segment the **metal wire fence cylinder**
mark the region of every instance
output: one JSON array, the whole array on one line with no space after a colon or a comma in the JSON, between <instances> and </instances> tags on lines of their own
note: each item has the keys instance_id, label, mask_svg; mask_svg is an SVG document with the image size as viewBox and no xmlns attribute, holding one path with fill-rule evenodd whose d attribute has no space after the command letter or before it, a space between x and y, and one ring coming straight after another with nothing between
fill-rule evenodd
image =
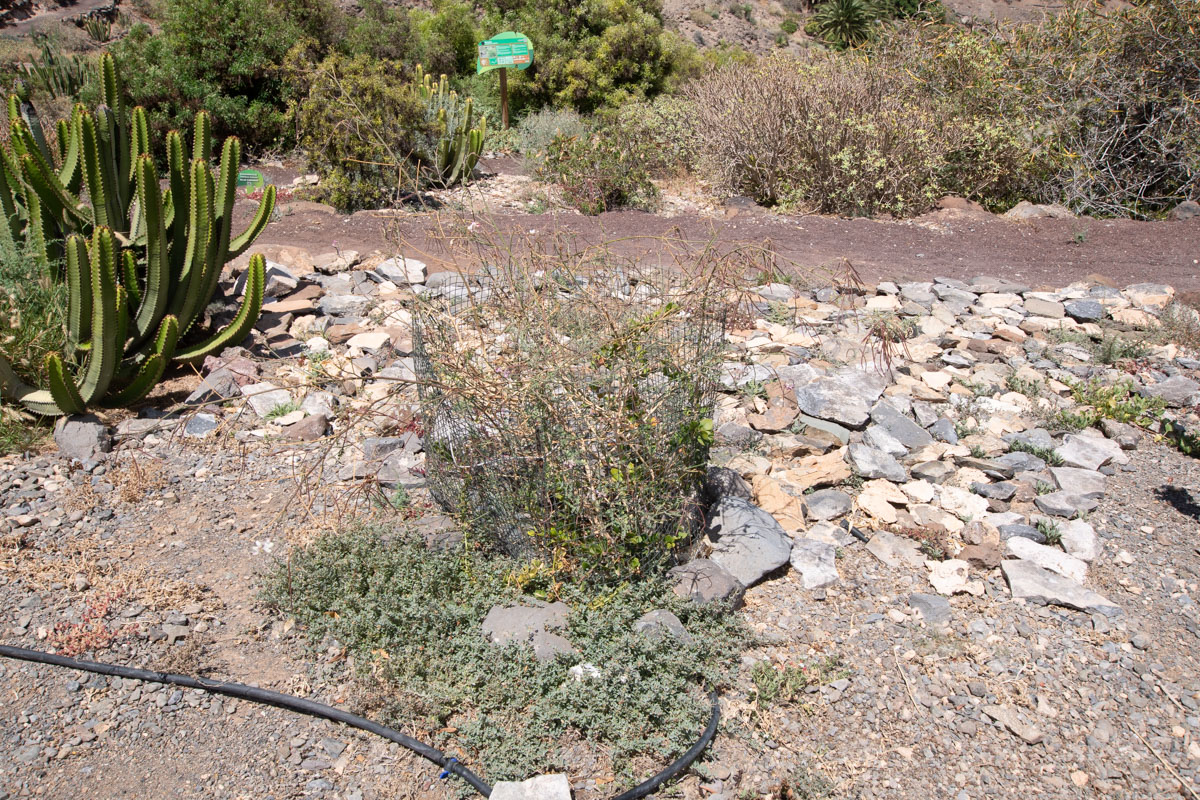
<instances>
[{"instance_id":1,"label":"metal wire fence cylinder","mask_svg":"<svg viewBox=\"0 0 1200 800\"><path fill-rule=\"evenodd\" d=\"M710 278L665 270L643 275L621 270L531 272L514 265L451 281L424 295L417 307L414 345L424 418L427 479L434 497L472 530L492 538L509 554L524 558L539 557L560 568L616 574L635 572L666 560L695 531L690 519L712 439L712 409L724 342L724 304Z\"/></svg>"}]
</instances>

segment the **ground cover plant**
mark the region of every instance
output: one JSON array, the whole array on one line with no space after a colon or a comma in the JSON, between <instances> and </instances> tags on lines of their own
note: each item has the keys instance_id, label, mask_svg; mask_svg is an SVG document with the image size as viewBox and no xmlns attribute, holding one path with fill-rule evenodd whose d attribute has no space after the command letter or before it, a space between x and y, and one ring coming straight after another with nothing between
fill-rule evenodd
<instances>
[{"instance_id":1,"label":"ground cover plant","mask_svg":"<svg viewBox=\"0 0 1200 800\"><path fill-rule=\"evenodd\" d=\"M314 644L332 636L348 648L364 680L377 686L374 696L381 719L455 753L490 780L518 779L566 768L564 743L582 740L601 750L624 780L642 779L629 771L629 758L645 754L662 761L678 756L696 740L712 711L707 692L723 684L747 636L736 617L719 607L704 607L677 597L656 578L617 584L568 583L556 585L554 597L572 606L564 634L579 652L539 662L527 645L494 646L485 640L480 625L492 605L515 602L544 588L539 571L512 559L471 546L449 552L434 552L402 531L355 529L320 538L270 575L264 592L269 601L304 623ZM685 640L636 632L632 624L645 613L661 607L675 612L689 633Z\"/></svg>"}]
</instances>

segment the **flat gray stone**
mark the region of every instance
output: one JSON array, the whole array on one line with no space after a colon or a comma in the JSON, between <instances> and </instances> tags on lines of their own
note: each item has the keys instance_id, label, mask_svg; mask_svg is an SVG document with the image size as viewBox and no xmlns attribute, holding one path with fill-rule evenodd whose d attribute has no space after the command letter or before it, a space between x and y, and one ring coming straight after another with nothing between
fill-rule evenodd
<instances>
[{"instance_id":1,"label":"flat gray stone","mask_svg":"<svg viewBox=\"0 0 1200 800\"><path fill-rule=\"evenodd\" d=\"M953 466L943 461L929 461L915 465L912 469L912 478L916 480L924 480L936 484L941 484L954 474L955 470Z\"/></svg>"},{"instance_id":2,"label":"flat gray stone","mask_svg":"<svg viewBox=\"0 0 1200 800\"><path fill-rule=\"evenodd\" d=\"M913 420L898 410L887 399L877 403L870 412L871 420L885 429L897 440L907 448L916 449L930 444L934 441L932 435Z\"/></svg>"},{"instance_id":3,"label":"flat gray stone","mask_svg":"<svg viewBox=\"0 0 1200 800\"><path fill-rule=\"evenodd\" d=\"M824 489L812 493L804 497L804 501L807 507L808 516L821 521L831 520L848 514L853 509L853 499L844 492L834 489Z\"/></svg>"},{"instance_id":4,"label":"flat gray stone","mask_svg":"<svg viewBox=\"0 0 1200 800\"><path fill-rule=\"evenodd\" d=\"M565 774L552 774L539 776L520 782L499 781L494 785L490 796L491 800L571 800L570 782Z\"/></svg>"},{"instance_id":5,"label":"flat gray stone","mask_svg":"<svg viewBox=\"0 0 1200 800\"><path fill-rule=\"evenodd\" d=\"M898 458L908 455L908 448L885 428L877 423L867 426L863 436L863 442L871 447Z\"/></svg>"},{"instance_id":6,"label":"flat gray stone","mask_svg":"<svg viewBox=\"0 0 1200 800\"><path fill-rule=\"evenodd\" d=\"M1064 437L1063 443L1054 450L1063 460L1065 466L1093 470L1097 470L1110 462L1120 464L1128 463L1128 458L1121 449L1119 444L1099 436L1090 436L1078 434L1070 434Z\"/></svg>"},{"instance_id":7,"label":"flat gray stone","mask_svg":"<svg viewBox=\"0 0 1200 800\"><path fill-rule=\"evenodd\" d=\"M1099 505L1099 498L1089 495L1083 495L1062 491L1058 491L1036 497L1035 504L1043 513L1067 518L1091 511Z\"/></svg>"},{"instance_id":8,"label":"flat gray stone","mask_svg":"<svg viewBox=\"0 0 1200 800\"><path fill-rule=\"evenodd\" d=\"M185 403L192 406L210 403L217 403L240 396L240 386L233 371L223 366L213 371L202 379L201 384L186 398Z\"/></svg>"},{"instance_id":9,"label":"flat gray stone","mask_svg":"<svg viewBox=\"0 0 1200 800\"><path fill-rule=\"evenodd\" d=\"M1036 543L1021 537L1014 537L1006 540L1005 544L1009 555L1025 560L1082 584L1087 574L1087 564L1055 547Z\"/></svg>"},{"instance_id":10,"label":"flat gray stone","mask_svg":"<svg viewBox=\"0 0 1200 800\"><path fill-rule=\"evenodd\" d=\"M940 418L931 425L928 430L932 437L938 441L944 442L953 445L958 444L958 436L953 422L946 418Z\"/></svg>"},{"instance_id":11,"label":"flat gray stone","mask_svg":"<svg viewBox=\"0 0 1200 800\"><path fill-rule=\"evenodd\" d=\"M1024 306L1026 311L1029 315L1057 319L1062 319L1065 315L1065 308L1061 302L1035 297L1028 297L1024 299Z\"/></svg>"},{"instance_id":12,"label":"flat gray stone","mask_svg":"<svg viewBox=\"0 0 1200 800\"><path fill-rule=\"evenodd\" d=\"M833 422L823 420L801 413L796 418L796 423L801 423L807 428L812 428L829 434L838 441L840 445L844 445L848 443L850 436L850 430Z\"/></svg>"},{"instance_id":13,"label":"flat gray stone","mask_svg":"<svg viewBox=\"0 0 1200 800\"><path fill-rule=\"evenodd\" d=\"M752 586L788 562L792 544L791 539L771 515L743 498L725 496L712 509L708 532L712 545L710 560L717 563L746 587Z\"/></svg>"},{"instance_id":14,"label":"flat gray stone","mask_svg":"<svg viewBox=\"0 0 1200 800\"><path fill-rule=\"evenodd\" d=\"M844 369L830 375L817 378L804 386L796 389L796 400L801 411L811 416L856 428L862 428L870 417L869 410L882 394L887 382L877 373L854 369Z\"/></svg>"},{"instance_id":15,"label":"flat gray stone","mask_svg":"<svg viewBox=\"0 0 1200 800\"><path fill-rule=\"evenodd\" d=\"M1014 598L1021 599L1038 604L1051 604L1111 617L1121 615L1121 609L1103 596L1084 587L1075 581L1021 559L1011 559L1002 562L1001 568Z\"/></svg>"},{"instance_id":16,"label":"flat gray stone","mask_svg":"<svg viewBox=\"0 0 1200 800\"><path fill-rule=\"evenodd\" d=\"M1017 491L1017 486L1011 482L1005 482L990 484L975 482L970 485L971 491L979 496L1004 502L1010 500Z\"/></svg>"},{"instance_id":17,"label":"flat gray stone","mask_svg":"<svg viewBox=\"0 0 1200 800\"><path fill-rule=\"evenodd\" d=\"M753 428L733 422L728 422L721 425L716 432L716 439L717 443L744 449L749 449L762 440L763 434Z\"/></svg>"},{"instance_id":18,"label":"flat gray stone","mask_svg":"<svg viewBox=\"0 0 1200 800\"><path fill-rule=\"evenodd\" d=\"M427 276L427 269L426 264L418 260L401 257L386 259L375 267L374 272L382 278L390 281L400 286L425 283Z\"/></svg>"},{"instance_id":19,"label":"flat gray stone","mask_svg":"<svg viewBox=\"0 0 1200 800\"><path fill-rule=\"evenodd\" d=\"M1103 319L1108 315L1104 306L1096 300L1084 299L1066 301L1063 305L1067 314L1078 321L1095 321Z\"/></svg>"},{"instance_id":20,"label":"flat gray stone","mask_svg":"<svg viewBox=\"0 0 1200 800\"><path fill-rule=\"evenodd\" d=\"M1071 520L1058 523L1061 536L1061 544L1065 552L1085 562L1093 562L1098 558L1101 552L1101 546L1097 535L1092 525L1082 520Z\"/></svg>"},{"instance_id":21,"label":"flat gray stone","mask_svg":"<svg viewBox=\"0 0 1200 800\"><path fill-rule=\"evenodd\" d=\"M240 391L259 418L264 418L275 409L292 401L291 395L287 389L280 388L268 382L246 385Z\"/></svg>"},{"instance_id":22,"label":"flat gray stone","mask_svg":"<svg viewBox=\"0 0 1200 800\"><path fill-rule=\"evenodd\" d=\"M794 541L790 557L791 567L801 574L802 585L807 589L821 588L837 582L840 578L836 565L836 549L834 545L814 539L801 538Z\"/></svg>"},{"instance_id":23,"label":"flat gray stone","mask_svg":"<svg viewBox=\"0 0 1200 800\"><path fill-rule=\"evenodd\" d=\"M941 596L921 593L914 593L909 596L909 606L918 612L926 623L938 625L950 623L951 618L951 607L947 598Z\"/></svg>"},{"instance_id":24,"label":"flat gray stone","mask_svg":"<svg viewBox=\"0 0 1200 800\"><path fill-rule=\"evenodd\" d=\"M1177 408L1191 405L1191 401L1200 390L1200 384L1196 381L1181 375L1175 375L1155 384L1141 387L1139 393L1147 397L1155 397L1162 398L1168 407Z\"/></svg>"},{"instance_id":25,"label":"flat gray stone","mask_svg":"<svg viewBox=\"0 0 1200 800\"><path fill-rule=\"evenodd\" d=\"M1023 451L1015 451L999 456L992 460L1010 470L1012 474L1024 472L1040 472L1046 468L1047 464L1043 459Z\"/></svg>"},{"instance_id":26,"label":"flat gray stone","mask_svg":"<svg viewBox=\"0 0 1200 800\"><path fill-rule=\"evenodd\" d=\"M862 443L857 443L849 445L849 455L852 466L857 474L867 478L883 478L896 483L904 483L907 479L907 473L893 456Z\"/></svg>"},{"instance_id":27,"label":"flat gray stone","mask_svg":"<svg viewBox=\"0 0 1200 800\"><path fill-rule=\"evenodd\" d=\"M734 610L741 607L745 591L745 586L720 565L707 559L697 559L670 569L668 573L673 582L673 590L676 595L685 598L702 605L717 602L728 602Z\"/></svg>"},{"instance_id":28,"label":"flat gray stone","mask_svg":"<svg viewBox=\"0 0 1200 800\"><path fill-rule=\"evenodd\" d=\"M1049 470L1056 486L1064 492L1092 498L1098 500L1104 497L1106 490L1106 476L1096 471L1071 467L1053 467Z\"/></svg>"},{"instance_id":29,"label":"flat gray stone","mask_svg":"<svg viewBox=\"0 0 1200 800\"><path fill-rule=\"evenodd\" d=\"M92 459L99 453L106 453L112 450L112 438L106 426L102 424L94 414L64 416L56 422L54 428L54 439L63 457L84 461Z\"/></svg>"},{"instance_id":30,"label":"flat gray stone","mask_svg":"<svg viewBox=\"0 0 1200 800\"><path fill-rule=\"evenodd\" d=\"M739 497L748 501L752 499L753 492L751 486L736 471L723 467L710 466L707 471L705 481L701 489L702 496L710 505L715 504L724 497Z\"/></svg>"},{"instance_id":31,"label":"flat gray stone","mask_svg":"<svg viewBox=\"0 0 1200 800\"><path fill-rule=\"evenodd\" d=\"M565 628L570 608L560 601L550 604L531 604L495 606L490 609L482 624L482 628L485 638L494 644L502 645L511 641L526 642L531 641L535 633Z\"/></svg>"},{"instance_id":32,"label":"flat gray stone","mask_svg":"<svg viewBox=\"0 0 1200 800\"><path fill-rule=\"evenodd\" d=\"M1038 543L1044 543L1046 540L1045 536L1037 527L1021 523L999 525L998 530L1002 540L1018 537L1025 538Z\"/></svg>"},{"instance_id":33,"label":"flat gray stone","mask_svg":"<svg viewBox=\"0 0 1200 800\"><path fill-rule=\"evenodd\" d=\"M215 415L208 413L198 413L189 417L184 425L183 432L184 436L195 438L205 438L219 427L219 423Z\"/></svg>"},{"instance_id":34,"label":"flat gray stone","mask_svg":"<svg viewBox=\"0 0 1200 800\"><path fill-rule=\"evenodd\" d=\"M913 540L884 531L877 531L866 544L866 549L887 566L895 568L909 567L916 568L922 568L927 557L922 553L918 544Z\"/></svg>"},{"instance_id":35,"label":"flat gray stone","mask_svg":"<svg viewBox=\"0 0 1200 800\"><path fill-rule=\"evenodd\" d=\"M359 316L365 311L370 302L370 298L358 295L344 294L328 294L321 298L317 305L323 315L333 317Z\"/></svg>"}]
</instances>

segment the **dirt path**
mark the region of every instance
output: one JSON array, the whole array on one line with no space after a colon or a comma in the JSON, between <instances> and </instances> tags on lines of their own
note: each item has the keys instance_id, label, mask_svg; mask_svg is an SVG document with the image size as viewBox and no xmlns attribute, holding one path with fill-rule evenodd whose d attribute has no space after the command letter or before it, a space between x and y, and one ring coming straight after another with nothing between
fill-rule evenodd
<instances>
[{"instance_id":1,"label":"dirt path","mask_svg":"<svg viewBox=\"0 0 1200 800\"><path fill-rule=\"evenodd\" d=\"M592 218L565 211L540 214L436 212L362 212L346 217L300 207L269 226L260 243L302 246L316 255L336 248L393 251L389 238L404 240L407 253L420 252L435 267L441 254L434 232L460 230L473 219L504 234L529 230L574 235L582 245L621 239L620 250L650 256L663 238L677 234L698 242L712 240L727 244L769 242L782 258L808 268L834 265L847 258L866 282L894 279L930 280L938 275L962 279L980 275L996 276L1037 286L1062 286L1090 275L1102 275L1121 285L1137 282L1167 283L1182 291L1200 289L1200 219L1178 222L1144 222L1129 220L1041 220L1017 222L981 212L941 211L910 221L884 221L813 216L783 216L756 208L721 217L682 216L667 217L632 211L609 212Z\"/></svg>"}]
</instances>

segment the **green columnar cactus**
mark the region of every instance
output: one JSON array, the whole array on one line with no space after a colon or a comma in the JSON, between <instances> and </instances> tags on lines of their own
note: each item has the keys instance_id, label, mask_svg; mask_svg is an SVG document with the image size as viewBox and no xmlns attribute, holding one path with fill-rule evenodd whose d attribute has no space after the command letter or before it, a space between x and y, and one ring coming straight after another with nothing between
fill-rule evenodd
<instances>
[{"instance_id":1,"label":"green columnar cactus","mask_svg":"<svg viewBox=\"0 0 1200 800\"><path fill-rule=\"evenodd\" d=\"M231 230L241 143L233 136L224 142L216 174L207 162L212 146L210 118L202 112L196 118L191 161L186 161L183 137L173 130L167 137L168 188L163 192L149 149L149 128L143 108L126 113L114 64L107 54L100 65L103 103L94 114L77 105L70 120L58 122L59 144L57 155L48 147L34 108L18 97L9 98L10 148L0 148L0 243L29 242L47 266L65 255L64 275L50 276L67 282L67 351L47 358L48 389L37 389L22 382L0 356L0 392L42 415L77 413L92 405L124 405L141 399L157 383L169 362L193 362L244 339L260 316L266 262L259 254L251 259L245 297L232 323L204 338L196 327L217 288L223 266L246 251L266 226L274 210L275 188L269 186L252 222L236 237Z\"/></svg>"},{"instance_id":2,"label":"green columnar cactus","mask_svg":"<svg viewBox=\"0 0 1200 800\"><path fill-rule=\"evenodd\" d=\"M447 76L443 75L435 84L431 75L423 73L418 65L416 76L416 88L427 106L427 117L433 121L438 138L431 160L436 182L445 188L469 180L481 154L486 131L486 116L480 116L476 127L472 99L460 100L456 92L449 89Z\"/></svg>"}]
</instances>

